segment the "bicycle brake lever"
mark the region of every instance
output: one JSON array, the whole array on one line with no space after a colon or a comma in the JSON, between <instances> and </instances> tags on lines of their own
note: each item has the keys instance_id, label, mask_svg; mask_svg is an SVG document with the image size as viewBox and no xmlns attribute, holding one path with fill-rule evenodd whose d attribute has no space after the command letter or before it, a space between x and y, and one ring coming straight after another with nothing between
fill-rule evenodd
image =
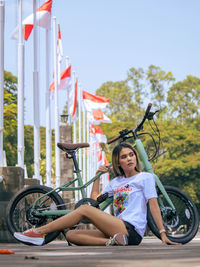
<instances>
[{"instance_id":1,"label":"bicycle brake lever","mask_svg":"<svg viewBox=\"0 0 200 267\"><path fill-rule=\"evenodd\" d=\"M148 120L152 120L154 115L158 112L160 111L158 110L154 111L156 112L149 112L148 116L147 117Z\"/></svg>"}]
</instances>

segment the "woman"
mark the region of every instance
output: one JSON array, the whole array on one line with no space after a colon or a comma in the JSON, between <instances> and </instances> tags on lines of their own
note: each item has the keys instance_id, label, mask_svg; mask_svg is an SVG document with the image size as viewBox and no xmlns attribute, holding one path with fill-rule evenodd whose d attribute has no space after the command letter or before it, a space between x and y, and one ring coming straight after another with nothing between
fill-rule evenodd
<instances>
[{"instance_id":1,"label":"woman","mask_svg":"<svg viewBox=\"0 0 200 267\"><path fill-rule=\"evenodd\" d=\"M66 239L71 243L78 245L139 245L144 235L146 224L147 206L147 202L149 202L150 209L161 235L162 242L166 244L178 244L171 241L167 238L165 230L163 226L160 210L157 201L157 196L154 177L150 173L142 172L140 170L140 164L138 155L135 149L130 144L120 144L114 148L112 156L113 171L117 177L111 181L102 193L108 192L109 196L113 195L114 200L113 204L115 216L106 213L94 207L87 205L83 205L72 212L45 225L35 229L31 229L21 233L14 233L15 238L26 243L37 245L43 245L45 242L44 235L59 230L70 228L78 223L83 219L87 219L98 229L94 230L69 230L66 234ZM94 182L91 195L92 199L96 199L99 194L99 179ZM101 166L97 172L107 172L108 170L105 166Z\"/></svg>"}]
</instances>

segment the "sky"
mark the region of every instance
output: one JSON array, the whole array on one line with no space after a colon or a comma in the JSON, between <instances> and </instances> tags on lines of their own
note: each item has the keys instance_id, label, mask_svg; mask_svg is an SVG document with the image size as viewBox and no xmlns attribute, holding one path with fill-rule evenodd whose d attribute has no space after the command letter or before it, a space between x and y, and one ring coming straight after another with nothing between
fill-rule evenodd
<instances>
[{"instance_id":1,"label":"sky","mask_svg":"<svg viewBox=\"0 0 200 267\"><path fill-rule=\"evenodd\" d=\"M95 92L104 82L111 81L119 81L126 78L128 70L132 67L137 68L141 67L145 70L152 64L158 66L166 72L171 71L177 81L184 80L188 74L200 77L200 0L170 0L166 1L154 0L75 0L53 0L52 13L60 24L64 57L62 64L62 71L65 67L65 57L68 56L72 65L72 70L75 71L82 89L95 94ZM5 70L10 72L17 76L17 42L11 39L10 36L17 24L17 0L5 0L5 56L4 58ZM33 125L33 33L25 44L25 125ZM40 122L41 126L45 126L45 38L45 30L41 28L38 31L38 60L40 103ZM23 19L32 13L32 0L22 0L23 4ZM62 114L63 108L67 100L67 95L66 91L59 91L59 114ZM53 40L51 35L50 42L51 47L50 60L50 82L52 82L53 64ZM54 101L51 101L52 128L54 128ZM37 7L43 4L46 0L37 0Z\"/></svg>"}]
</instances>

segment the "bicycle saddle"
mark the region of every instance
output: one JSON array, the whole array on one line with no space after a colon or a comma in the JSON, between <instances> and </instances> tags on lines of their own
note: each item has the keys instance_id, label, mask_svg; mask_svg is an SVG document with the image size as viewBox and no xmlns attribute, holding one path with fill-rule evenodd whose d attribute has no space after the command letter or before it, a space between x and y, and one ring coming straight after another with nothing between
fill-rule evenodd
<instances>
[{"instance_id":1,"label":"bicycle saddle","mask_svg":"<svg viewBox=\"0 0 200 267\"><path fill-rule=\"evenodd\" d=\"M79 148L83 148L91 146L88 144L90 143L79 143L75 144L67 143L57 143L57 146L62 150L66 152L71 151L73 151Z\"/></svg>"}]
</instances>

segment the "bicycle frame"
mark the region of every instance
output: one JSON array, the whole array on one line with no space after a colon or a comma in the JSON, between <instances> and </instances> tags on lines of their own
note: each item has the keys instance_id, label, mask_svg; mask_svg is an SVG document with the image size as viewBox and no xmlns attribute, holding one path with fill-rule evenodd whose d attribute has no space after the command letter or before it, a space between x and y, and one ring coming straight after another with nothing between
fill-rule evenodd
<instances>
[{"instance_id":1,"label":"bicycle frame","mask_svg":"<svg viewBox=\"0 0 200 267\"><path fill-rule=\"evenodd\" d=\"M49 216L47 217L56 216L62 216L67 214L72 211L67 209L63 210L55 210L35 211L34 208L37 204L40 199L44 198L49 195L53 192L57 192L58 193L62 191L80 191L81 193L82 198L86 198L87 197L85 189L96 180L104 173L102 172L101 172L94 176L94 177L84 184L83 183L82 179L81 172L78 167L78 163L76 157L73 158L75 169L76 177L63 185L52 190L40 197L36 199L34 203L32 208L35 216ZM100 209L104 210L105 209L112 203L112 197L111 197L107 199L102 203L100 203ZM69 187L71 186L69 185L75 184L76 181L78 181L78 186ZM45 199L44 200L44 201L40 203L40 205L45 203L48 199L49 198ZM107 167L109 168L113 165L111 164Z\"/></svg>"},{"instance_id":2,"label":"bicycle frame","mask_svg":"<svg viewBox=\"0 0 200 267\"><path fill-rule=\"evenodd\" d=\"M34 211L34 215L37 216L49 216L47 217L56 216L62 216L72 211L73 210L51 210L39 211L35 211L34 208L37 204L38 201L48 195L55 191L58 193L62 191L73 191L77 190L81 192L82 198L87 198L85 189L92 183L100 177L103 173L99 173L90 180L84 184L83 185L81 174L81 172L78 167L78 163L75 155L73 158L75 169L76 177L65 184L55 189L54 189L35 200L35 201L32 208ZM167 201L173 212L175 212L175 208L164 187L158 177L154 172L151 163L149 162L147 154L143 145L140 139L138 137L135 141L135 142L134 146L138 152L142 165L144 171L148 172L154 175L155 180L158 187L161 192ZM112 197L110 197L100 204L100 209L104 210L107 207L112 203ZM159 197L158 201L161 208L164 207L164 206L161 199ZM71 185L75 183L77 180L78 182L78 186L75 186L71 187ZM47 200L45 200L40 204L42 204ZM110 165L107 167L111 167L111 163Z\"/></svg>"}]
</instances>

